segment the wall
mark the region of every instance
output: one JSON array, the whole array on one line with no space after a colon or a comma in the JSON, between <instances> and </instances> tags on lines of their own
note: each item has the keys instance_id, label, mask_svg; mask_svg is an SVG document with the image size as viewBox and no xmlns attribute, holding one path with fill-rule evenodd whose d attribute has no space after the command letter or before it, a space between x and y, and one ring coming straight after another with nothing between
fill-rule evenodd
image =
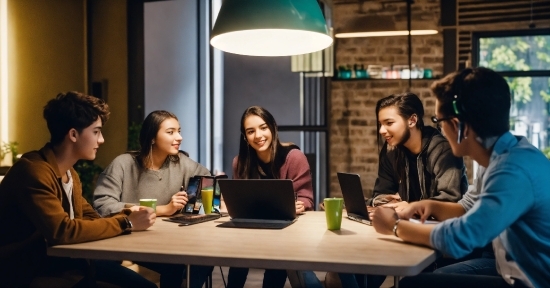
<instances>
[{"instance_id":1,"label":"wall","mask_svg":"<svg viewBox=\"0 0 550 288\"><path fill-rule=\"evenodd\" d=\"M90 78L92 82L104 81L104 93L111 112L110 118L103 130L105 142L99 149L95 163L104 168L117 156L125 152L127 148L128 126L127 114L128 108L128 67L126 7L126 1L94 0L89 3L92 14L91 55L91 73Z\"/></svg>"},{"instance_id":2,"label":"wall","mask_svg":"<svg viewBox=\"0 0 550 288\"><path fill-rule=\"evenodd\" d=\"M174 113L178 117L181 128L183 139L180 149L187 151L192 159L199 161L199 132L197 128L199 124L198 80L197 21L197 1L160 1L156 2L145 3L144 12L144 38L145 60L145 115L155 110L167 110Z\"/></svg>"},{"instance_id":3,"label":"wall","mask_svg":"<svg viewBox=\"0 0 550 288\"><path fill-rule=\"evenodd\" d=\"M360 174L365 195L371 196L378 169L378 153L375 105L378 100L391 94L407 92L408 88L408 80L358 80L354 81L333 81L331 93L330 138L330 196L342 195L335 172L350 172ZM386 66L408 64L407 36L381 37L336 39L335 48L335 66L362 64L366 66L370 64ZM384 17L395 24L397 30L406 30L406 3L386 3L364 2L360 11L358 3L344 4L335 4L333 10L334 27L336 32L348 26L359 17ZM443 42L441 34L422 36L412 36L412 63L427 68L433 69L435 77L443 74ZM440 17L439 1L417 0L412 6L412 29L438 29ZM419 96L425 107L425 123L431 123L428 118L434 114L435 98L429 94L429 86L433 80L412 80L411 91Z\"/></svg>"},{"instance_id":4,"label":"wall","mask_svg":"<svg viewBox=\"0 0 550 288\"><path fill-rule=\"evenodd\" d=\"M291 72L290 57L255 57L224 53L224 96L223 125L224 137L223 158L224 170L231 177L232 173L231 168L233 158L238 154L240 137L240 121L242 114L247 107L254 105L259 105L269 110L276 120L278 125L300 125L300 85L299 74ZM299 138L295 137L297 133L285 132L280 135L282 141L299 143Z\"/></svg>"},{"instance_id":5,"label":"wall","mask_svg":"<svg viewBox=\"0 0 550 288\"><path fill-rule=\"evenodd\" d=\"M47 101L59 93L73 90L84 91L86 87L85 72L85 38L84 32L85 6L84 1L64 0L49 1L35 0L12 0L8 2L9 80L9 140L19 142L20 153L35 149L41 148L45 142L49 141L49 133L42 117L43 108Z\"/></svg>"},{"instance_id":6,"label":"wall","mask_svg":"<svg viewBox=\"0 0 550 288\"><path fill-rule=\"evenodd\" d=\"M60 92L77 91L88 93L88 75L91 81L107 80L104 92L111 110L111 118L103 130L106 141L100 148L95 162L105 168L117 155L126 151L127 135L127 102L128 96L126 22L126 1L92 0L87 8L87 1L63 0L48 1L34 0L12 0L8 3L9 79L9 140L19 142L19 153L41 148L45 142L49 141L49 133L42 115L43 108L47 101L53 98ZM90 49L87 46L87 9L92 9ZM87 57L91 54L89 76Z\"/></svg>"}]
</instances>

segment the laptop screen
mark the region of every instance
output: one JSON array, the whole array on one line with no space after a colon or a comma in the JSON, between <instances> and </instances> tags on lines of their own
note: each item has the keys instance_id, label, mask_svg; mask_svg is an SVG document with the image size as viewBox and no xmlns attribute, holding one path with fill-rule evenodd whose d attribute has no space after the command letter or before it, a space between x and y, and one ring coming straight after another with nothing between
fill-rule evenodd
<instances>
[{"instance_id":1,"label":"laptop screen","mask_svg":"<svg viewBox=\"0 0 550 288\"><path fill-rule=\"evenodd\" d=\"M231 218L248 219L283 220L292 220L296 218L294 189L292 180L286 179L220 179L219 182L221 194L222 194L229 214Z\"/></svg>"},{"instance_id":2,"label":"laptop screen","mask_svg":"<svg viewBox=\"0 0 550 288\"><path fill-rule=\"evenodd\" d=\"M369 218L362 187L360 177L358 174L345 173L341 172L337 172L337 174L342 193L344 200L346 211L363 217L363 218L368 220Z\"/></svg>"}]
</instances>

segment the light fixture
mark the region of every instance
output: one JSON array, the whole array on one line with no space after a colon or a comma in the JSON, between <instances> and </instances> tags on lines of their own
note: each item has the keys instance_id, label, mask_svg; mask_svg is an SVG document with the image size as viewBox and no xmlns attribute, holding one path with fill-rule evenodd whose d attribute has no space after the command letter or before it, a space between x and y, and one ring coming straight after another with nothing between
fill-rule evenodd
<instances>
[{"instance_id":1,"label":"light fixture","mask_svg":"<svg viewBox=\"0 0 550 288\"><path fill-rule=\"evenodd\" d=\"M337 38L373 37L404 36L410 35L409 34L408 30L402 29L397 29L394 19L390 16L367 15L359 17L356 17L345 23L345 24L342 28L337 30L335 36ZM428 35L437 34L439 31L427 28L431 28L429 23L416 22L415 25L427 29L419 29L411 30L411 35Z\"/></svg>"},{"instance_id":2,"label":"light fixture","mask_svg":"<svg viewBox=\"0 0 550 288\"><path fill-rule=\"evenodd\" d=\"M360 32L339 33L334 36L337 38L344 38L367 37L372 37L395 36L407 36L409 31L405 30L400 30L398 31L378 31L366 32L368 31ZM411 30L411 35L431 35L439 33L437 30Z\"/></svg>"},{"instance_id":3,"label":"light fixture","mask_svg":"<svg viewBox=\"0 0 550 288\"><path fill-rule=\"evenodd\" d=\"M316 0L224 0L211 34L211 45L223 51L236 54L256 56L285 56L309 53L324 49L332 44L333 40L329 35L324 17Z\"/></svg>"}]
</instances>

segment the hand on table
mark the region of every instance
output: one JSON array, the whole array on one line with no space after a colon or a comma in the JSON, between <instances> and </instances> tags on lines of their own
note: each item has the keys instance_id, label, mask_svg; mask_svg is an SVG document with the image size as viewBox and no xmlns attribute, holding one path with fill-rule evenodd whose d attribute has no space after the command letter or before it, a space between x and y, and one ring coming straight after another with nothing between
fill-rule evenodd
<instances>
[{"instance_id":1,"label":"hand on table","mask_svg":"<svg viewBox=\"0 0 550 288\"><path fill-rule=\"evenodd\" d=\"M176 193L171 197L171 201L166 205L157 206L156 209L156 213L160 216L172 215L177 212L184 208L188 201L187 193L184 191L180 191Z\"/></svg>"},{"instance_id":2,"label":"hand on table","mask_svg":"<svg viewBox=\"0 0 550 288\"><path fill-rule=\"evenodd\" d=\"M429 218L431 216L432 212L430 201L417 201L419 202L414 202L409 204L408 206L398 212L396 208L397 215L398 213L399 218L405 219L416 218L415 216L418 216L421 222L423 222Z\"/></svg>"},{"instance_id":3,"label":"hand on table","mask_svg":"<svg viewBox=\"0 0 550 288\"><path fill-rule=\"evenodd\" d=\"M382 205L382 207L391 208L393 208L396 212L400 212L406 208L410 205L409 203L405 201L401 201L401 202L390 203Z\"/></svg>"},{"instance_id":4,"label":"hand on table","mask_svg":"<svg viewBox=\"0 0 550 288\"><path fill-rule=\"evenodd\" d=\"M296 210L296 214L299 215L304 214L305 212L305 206L302 204L305 204L301 201L296 201L295 204Z\"/></svg>"},{"instance_id":5,"label":"hand on table","mask_svg":"<svg viewBox=\"0 0 550 288\"><path fill-rule=\"evenodd\" d=\"M141 210L140 209L140 207L144 207L145 206L133 205L135 206L130 206L132 207L128 208L129 209L133 212Z\"/></svg>"},{"instance_id":6,"label":"hand on table","mask_svg":"<svg viewBox=\"0 0 550 288\"><path fill-rule=\"evenodd\" d=\"M140 231L145 230L154 224L156 219L156 215L153 209L149 207L137 206L132 207L138 207L137 211L132 210L133 212L128 216L128 220L131 221L133 227L132 230L135 231Z\"/></svg>"},{"instance_id":7,"label":"hand on table","mask_svg":"<svg viewBox=\"0 0 550 288\"><path fill-rule=\"evenodd\" d=\"M393 234L393 228L398 217L394 209L385 207L378 207L372 214L371 221L373 226L378 233L389 235L387 234Z\"/></svg>"}]
</instances>

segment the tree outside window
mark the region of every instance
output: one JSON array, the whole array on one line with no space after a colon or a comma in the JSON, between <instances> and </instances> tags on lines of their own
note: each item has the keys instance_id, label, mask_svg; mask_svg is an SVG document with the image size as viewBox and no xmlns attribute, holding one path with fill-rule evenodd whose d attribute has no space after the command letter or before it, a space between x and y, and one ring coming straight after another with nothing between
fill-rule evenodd
<instances>
[{"instance_id":1,"label":"tree outside window","mask_svg":"<svg viewBox=\"0 0 550 288\"><path fill-rule=\"evenodd\" d=\"M513 101L510 113L511 133L524 136L535 146L544 151L550 160L550 30L543 30L517 31L515 36L510 32L491 32L474 34L474 62L479 66L490 68L500 73L507 80L511 90Z\"/></svg>"}]
</instances>

